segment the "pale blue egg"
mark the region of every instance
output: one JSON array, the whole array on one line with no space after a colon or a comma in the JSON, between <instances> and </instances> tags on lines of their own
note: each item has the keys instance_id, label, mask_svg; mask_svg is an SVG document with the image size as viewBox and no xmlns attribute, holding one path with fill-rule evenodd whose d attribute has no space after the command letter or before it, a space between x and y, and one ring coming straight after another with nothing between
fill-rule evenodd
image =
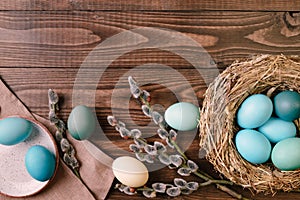
<instances>
[{"instance_id":1,"label":"pale blue egg","mask_svg":"<svg viewBox=\"0 0 300 200\"><path fill-rule=\"evenodd\" d=\"M292 121L298 119L300 116L300 95L298 92L292 91L287 91L289 90L281 92L274 97L274 109L277 116L284 120L288 121Z\"/></svg>"},{"instance_id":2,"label":"pale blue egg","mask_svg":"<svg viewBox=\"0 0 300 200\"><path fill-rule=\"evenodd\" d=\"M269 159L271 152L271 144L269 140L261 133L255 130L247 129L245 129L238 132L235 139L235 142L237 150L242 157L249 162L255 164L260 164L265 162Z\"/></svg>"},{"instance_id":3,"label":"pale blue egg","mask_svg":"<svg viewBox=\"0 0 300 200\"><path fill-rule=\"evenodd\" d=\"M289 122L278 118L272 117L267 121L267 122L257 129L266 136L272 143L276 143L284 139L292 137L295 137L297 132L297 129L294 123L293 122Z\"/></svg>"},{"instance_id":4,"label":"pale blue egg","mask_svg":"<svg viewBox=\"0 0 300 200\"><path fill-rule=\"evenodd\" d=\"M191 103L185 102L181 102L172 105L167 109L164 116L166 121L169 126L177 130L182 131L187 131L192 130L196 128L199 122L200 113L199 112L199 108L193 104Z\"/></svg>"},{"instance_id":5,"label":"pale blue egg","mask_svg":"<svg viewBox=\"0 0 300 200\"><path fill-rule=\"evenodd\" d=\"M237 122L240 127L245 128L251 129L252 128L256 128L262 125L271 117L273 110L273 105L271 100L268 96L261 94L254 94L245 99L239 108L237 112Z\"/></svg>"},{"instance_id":6,"label":"pale blue egg","mask_svg":"<svg viewBox=\"0 0 300 200\"><path fill-rule=\"evenodd\" d=\"M281 141L276 144L273 149L271 157L272 161L275 166L281 170L285 171L289 171L299 169L300 167L300 138L293 137L295 138L288 138Z\"/></svg>"},{"instance_id":7,"label":"pale blue egg","mask_svg":"<svg viewBox=\"0 0 300 200\"><path fill-rule=\"evenodd\" d=\"M35 145L35 146L30 147L25 156L25 165L28 172L33 178L41 182L49 180L54 174L56 166L56 161L55 157L48 149L44 147L39 145Z\"/></svg>"},{"instance_id":8,"label":"pale blue egg","mask_svg":"<svg viewBox=\"0 0 300 200\"><path fill-rule=\"evenodd\" d=\"M72 136L74 138L78 140L84 140L90 137L94 131L95 130L96 122L96 117L89 107L82 105L81 105L74 107L70 114L68 120L67 125L68 123L68 130Z\"/></svg>"},{"instance_id":9,"label":"pale blue egg","mask_svg":"<svg viewBox=\"0 0 300 200\"><path fill-rule=\"evenodd\" d=\"M25 119L17 117L9 117L1 120L0 121L0 144L7 145L14 145L19 143L23 141L29 137L32 131L32 126L31 122Z\"/></svg>"}]
</instances>

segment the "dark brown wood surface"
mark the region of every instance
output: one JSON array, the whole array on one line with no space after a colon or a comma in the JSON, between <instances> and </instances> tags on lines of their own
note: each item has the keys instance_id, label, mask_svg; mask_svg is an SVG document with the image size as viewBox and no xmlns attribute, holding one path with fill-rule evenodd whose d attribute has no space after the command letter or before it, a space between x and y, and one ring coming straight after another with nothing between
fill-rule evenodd
<instances>
[{"instance_id":1,"label":"dark brown wood surface","mask_svg":"<svg viewBox=\"0 0 300 200\"><path fill-rule=\"evenodd\" d=\"M12 1L8 0L4 0L0 2L1 10L92 10L90 11L99 10L116 10L120 11L129 10L138 10L142 11L149 10L161 10L165 11L174 10L193 10L197 11L202 10L231 10L254 11L298 11L300 8L300 1L296 0L290 1L282 0L262 1L264 0L254 1L232 0L206 0L202 1L196 0L188 0L184 1L176 0L170 0L166 2L158 0L146 1L148 0L130 0L126 1L118 0L112 0L108 1L104 0L57 0L53 1L43 0L18 0Z\"/></svg>"},{"instance_id":2,"label":"dark brown wood surface","mask_svg":"<svg viewBox=\"0 0 300 200\"><path fill-rule=\"evenodd\" d=\"M63 98L60 115L66 121L72 107L72 99L73 87L80 68L87 57L99 44L117 34L134 28L151 27L171 29L193 39L203 46L212 58L212 62L216 63L220 72L235 60L263 53L273 54L300 55L300 11L300 1L271 1L267 4L262 1L235 1L231 0L217 1L133 1L107 1L101 0L79 1L57 1L53 3L43 0L30 1L22 0L15 1L1 1L0 6L0 75L8 86L26 105L33 112L44 117L48 115L47 89L51 88L58 92ZM127 151L130 141L124 141L119 136L106 122L106 116L112 113L111 98L116 91L129 87L125 81L118 82L126 73L138 66L150 63L156 63L168 66L182 74L192 87L197 96L197 101L201 104L206 87L205 78L212 80L215 75L210 68L202 70L205 77L201 77L194 67L183 58L171 52L151 48L134 50L116 59L106 69L97 86L95 107L100 124L108 138L117 146ZM151 92L153 104L161 104L165 108L178 100L170 89L159 84L149 84L142 87ZM232 199L227 194L219 191L213 186L207 186L190 195L179 197L175 199ZM120 118L125 122L131 119L139 126L147 126L151 121L143 116L138 104L131 99L129 105L129 116L120 108ZM207 161L198 157L199 143L200 138L196 137L185 153L198 163L201 169L216 177L220 176ZM280 192L274 197L260 194L253 196L248 190L244 190L238 186L232 187L247 197L255 199L300 199L299 193L286 193ZM151 173L149 183L158 182L172 182L173 178L178 176L175 172L165 168ZM184 81L177 78L168 78L167 82L176 87L179 95L188 98L185 89L180 87ZM123 199L128 197L113 188L108 195L108 199ZM114 157L118 156L109 144L103 143L101 149ZM100 57L93 60L100 66L107 61L105 57ZM142 72L146 76L152 77L152 68ZM107 57L115 56L115 51L107 51ZM164 199L169 197L160 194L157 199ZM130 199L142 199L142 196L134 196ZM198 180L190 176L188 180ZM120 88L114 88L118 83ZM120 102L130 100L125 98ZM153 83L157 78L153 76ZM134 124L128 125L133 128Z\"/></svg>"}]
</instances>

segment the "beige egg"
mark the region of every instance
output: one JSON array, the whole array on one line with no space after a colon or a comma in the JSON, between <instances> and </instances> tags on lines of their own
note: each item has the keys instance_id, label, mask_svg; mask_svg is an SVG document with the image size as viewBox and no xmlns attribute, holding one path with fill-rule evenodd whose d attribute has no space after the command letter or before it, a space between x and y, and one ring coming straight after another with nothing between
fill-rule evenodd
<instances>
[{"instance_id":1,"label":"beige egg","mask_svg":"<svg viewBox=\"0 0 300 200\"><path fill-rule=\"evenodd\" d=\"M145 165L140 161L135 158L127 156L123 156L116 159L115 159L112 165L112 169L115 176L121 183L127 186L132 187L140 187L145 185L145 184L148 180L149 176L148 171Z\"/></svg>"}]
</instances>

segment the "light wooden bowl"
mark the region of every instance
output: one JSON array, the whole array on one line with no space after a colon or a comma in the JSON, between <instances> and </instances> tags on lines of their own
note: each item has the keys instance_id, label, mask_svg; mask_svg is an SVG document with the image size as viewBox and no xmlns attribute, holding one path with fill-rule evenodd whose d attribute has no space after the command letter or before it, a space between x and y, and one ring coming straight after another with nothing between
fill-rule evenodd
<instances>
[{"instance_id":1,"label":"light wooden bowl","mask_svg":"<svg viewBox=\"0 0 300 200\"><path fill-rule=\"evenodd\" d=\"M59 155L55 140L47 128L45 127L39 122L31 118L18 116L9 116L12 117L20 117L32 122L33 128L31 135L25 141L15 145L11 146L0 145L0 170L0 193L7 196L16 197L25 197L33 195L45 189L48 184L53 180L57 170L59 162ZM32 178L27 171L25 165L25 155L28 149L34 145L41 145L47 148L51 152L55 155L56 159L56 168L54 174L50 180L43 182L38 181Z\"/></svg>"}]
</instances>

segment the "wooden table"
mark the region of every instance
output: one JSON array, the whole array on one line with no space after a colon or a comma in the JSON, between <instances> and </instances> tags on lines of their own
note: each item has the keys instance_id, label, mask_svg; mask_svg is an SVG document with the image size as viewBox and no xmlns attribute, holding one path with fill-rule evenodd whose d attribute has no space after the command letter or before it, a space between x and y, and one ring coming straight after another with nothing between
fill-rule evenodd
<instances>
[{"instance_id":1,"label":"wooden table","mask_svg":"<svg viewBox=\"0 0 300 200\"><path fill-rule=\"evenodd\" d=\"M64 98L61 106L60 117L66 120L72 108L72 99L73 87L80 68L89 54L102 42L127 30L138 28L152 27L169 29L181 33L185 36L193 39L203 46L212 58L212 66L215 62L220 72L236 59L249 57L249 55L265 53L273 54L300 55L300 0L289 1L275 0L267 4L260 1L225 0L221 1L212 0L198 1L194 0L182 1L175 0L163 1L155 0L151 1L91 0L63 0L54 2L45 0L22 0L10 1L0 2L0 73L1 77L12 91L26 104L31 111L44 117L48 116L47 93L48 89L52 88ZM195 92L200 106L207 86L204 80L190 63L172 52L156 48L136 49L118 57L105 69L97 86L95 107L99 121L103 130L112 143L127 151L130 141L125 141L119 137L118 133L106 123L106 116L112 113L111 98L114 92L118 92L117 84L121 88L128 88L127 82L118 82L126 73L138 66L150 63L156 63L170 67L183 75ZM153 75L153 84L142 86L152 94L152 103L166 107L177 101L176 97L167 87L157 84L158 80ZM130 99L128 116L121 108L119 111L121 119L126 122L131 118L138 126L147 126L151 121L142 114L137 103ZM190 195L179 197L175 199L231 199L230 196L218 190L213 186L207 186ZM185 154L198 163L201 169L216 177L220 176L207 161L198 157L199 139L197 135ZM178 176L175 171L164 168L158 171L151 172L149 182L172 182L173 178ZM233 188L248 198L261 199L271 199L273 196L265 196L261 194L254 196L247 190L234 186ZM177 94L188 99L183 88L180 80L169 78L168 82L178 87ZM297 193L279 193L273 198L280 199L300 199ZM125 199L125 195L112 188L107 199ZM104 144L101 149L114 157L118 156L109 144ZM95 58L95 63L101 64L105 61L105 57ZM151 77L151 70L147 70L144 76ZM115 53L108 51L107 57L111 57ZM159 195L157 199L166 199L165 195ZM206 73L209 78L214 78L214 74ZM130 199L141 199L141 196L134 196ZM197 180L190 176L188 180ZM208 73L209 68L203 70ZM129 102L128 98L122 100Z\"/></svg>"}]
</instances>

